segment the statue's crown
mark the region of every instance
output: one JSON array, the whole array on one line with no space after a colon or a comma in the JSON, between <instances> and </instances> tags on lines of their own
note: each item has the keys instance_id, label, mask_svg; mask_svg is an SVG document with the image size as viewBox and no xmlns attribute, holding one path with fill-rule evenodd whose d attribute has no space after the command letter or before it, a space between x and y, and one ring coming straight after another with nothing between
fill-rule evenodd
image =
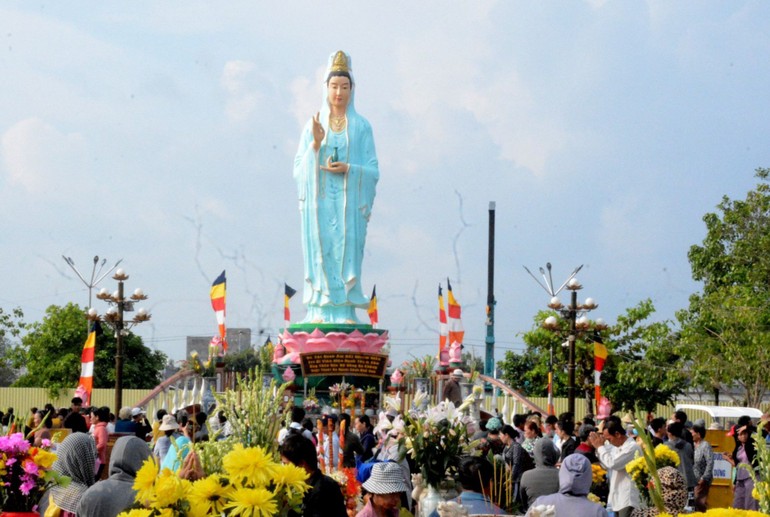
<instances>
[{"instance_id":1,"label":"statue's crown","mask_svg":"<svg viewBox=\"0 0 770 517\"><path fill-rule=\"evenodd\" d=\"M342 51L337 51L334 57L330 71L333 72L350 72L348 60L344 52Z\"/></svg>"}]
</instances>

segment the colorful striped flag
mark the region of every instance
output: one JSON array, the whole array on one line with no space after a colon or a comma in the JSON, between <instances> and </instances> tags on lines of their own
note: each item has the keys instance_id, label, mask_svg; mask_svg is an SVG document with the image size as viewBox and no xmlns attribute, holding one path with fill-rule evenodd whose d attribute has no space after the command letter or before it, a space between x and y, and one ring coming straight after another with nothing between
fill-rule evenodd
<instances>
[{"instance_id":1,"label":"colorful striped flag","mask_svg":"<svg viewBox=\"0 0 770 517\"><path fill-rule=\"evenodd\" d=\"M226 313L226 283L225 270L213 282L210 293L212 306L215 312L219 330L219 335L222 341L223 350L226 354L228 347L226 337L225 315Z\"/></svg>"},{"instance_id":2,"label":"colorful striped flag","mask_svg":"<svg viewBox=\"0 0 770 517\"><path fill-rule=\"evenodd\" d=\"M89 406L93 387L93 377L95 353L97 322L94 321L88 334L81 356L81 372L78 389L79 391L82 387L82 392L86 397L82 397L84 406Z\"/></svg>"},{"instance_id":3,"label":"colorful striped flag","mask_svg":"<svg viewBox=\"0 0 770 517\"><path fill-rule=\"evenodd\" d=\"M462 345L464 336L464 331L461 319L461 306L454 297L450 281L447 277L448 299L448 336L450 345L456 342Z\"/></svg>"},{"instance_id":4,"label":"colorful striped flag","mask_svg":"<svg viewBox=\"0 0 770 517\"><path fill-rule=\"evenodd\" d=\"M448 334L447 325L447 318L442 288L440 283L438 289L439 311L439 353L446 349L448 352L447 343L447 338Z\"/></svg>"},{"instance_id":5,"label":"colorful striped flag","mask_svg":"<svg viewBox=\"0 0 770 517\"><path fill-rule=\"evenodd\" d=\"M548 375L548 388L547 411L548 415L555 415L555 409L553 397L553 372L549 370Z\"/></svg>"},{"instance_id":6,"label":"colorful striped flag","mask_svg":"<svg viewBox=\"0 0 770 517\"><path fill-rule=\"evenodd\" d=\"M608 356L608 349L601 343L595 340L594 345L594 361L595 369L594 373L595 389L595 402L597 415L599 412L599 403L601 399L601 374L603 370L605 362Z\"/></svg>"},{"instance_id":7,"label":"colorful striped flag","mask_svg":"<svg viewBox=\"0 0 770 517\"><path fill-rule=\"evenodd\" d=\"M367 311L371 324L375 329L378 322L378 311L376 293L376 284L373 289L369 304Z\"/></svg>"},{"instance_id":8,"label":"colorful striped flag","mask_svg":"<svg viewBox=\"0 0 770 517\"><path fill-rule=\"evenodd\" d=\"M285 283L284 308L284 317L285 327L289 327L291 318L290 315L289 300L296 294L296 290L292 288Z\"/></svg>"}]
</instances>

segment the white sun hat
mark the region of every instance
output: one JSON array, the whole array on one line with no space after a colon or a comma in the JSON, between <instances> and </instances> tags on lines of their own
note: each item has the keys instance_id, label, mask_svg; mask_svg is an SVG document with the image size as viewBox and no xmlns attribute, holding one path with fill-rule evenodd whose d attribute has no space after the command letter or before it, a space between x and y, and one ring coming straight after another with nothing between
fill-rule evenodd
<instances>
[{"instance_id":1,"label":"white sun hat","mask_svg":"<svg viewBox=\"0 0 770 517\"><path fill-rule=\"evenodd\" d=\"M398 463L392 462L382 462L375 464L372 468L370 477L362 486L368 492L372 494L379 494L379 495L405 492L410 489L405 482L403 477L402 470Z\"/></svg>"}]
</instances>

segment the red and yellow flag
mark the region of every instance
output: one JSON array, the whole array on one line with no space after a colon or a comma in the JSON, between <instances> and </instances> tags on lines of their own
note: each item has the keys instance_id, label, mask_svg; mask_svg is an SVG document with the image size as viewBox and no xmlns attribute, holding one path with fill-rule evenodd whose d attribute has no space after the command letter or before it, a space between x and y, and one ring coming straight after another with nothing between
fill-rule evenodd
<instances>
[{"instance_id":1,"label":"red and yellow flag","mask_svg":"<svg viewBox=\"0 0 770 517\"><path fill-rule=\"evenodd\" d=\"M594 371L595 389L595 395L596 413L599 414L599 403L601 399L601 374L603 370L605 362L608 356L608 350L602 343L594 342L594 361L595 367Z\"/></svg>"},{"instance_id":2,"label":"red and yellow flag","mask_svg":"<svg viewBox=\"0 0 770 517\"><path fill-rule=\"evenodd\" d=\"M548 415L555 415L555 409L553 397L553 372L549 371L548 374L548 390L547 409Z\"/></svg>"},{"instance_id":3,"label":"red and yellow flag","mask_svg":"<svg viewBox=\"0 0 770 517\"><path fill-rule=\"evenodd\" d=\"M290 315L289 300L296 294L296 290L292 288L285 283L284 306L284 317L285 327L289 327L291 318Z\"/></svg>"},{"instance_id":4,"label":"red and yellow flag","mask_svg":"<svg viewBox=\"0 0 770 517\"><path fill-rule=\"evenodd\" d=\"M78 388L82 387L83 391L87 396L81 397L85 406L89 406L93 387L93 377L96 337L96 322L91 327L81 355L81 373Z\"/></svg>"},{"instance_id":5,"label":"red and yellow flag","mask_svg":"<svg viewBox=\"0 0 770 517\"><path fill-rule=\"evenodd\" d=\"M367 311L372 326L376 327L378 320L378 311L376 293L376 284L373 289L369 304Z\"/></svg>"},{"instance_id":6,"label":"red and yellow flag","mask_svg":"<svg viewBox=\"0 0 770 517\"><path fill-rule=\"evenodd\" d=\"M439 311L439 353L447 348L447 338L448 334L447 325L447 318L442 288L440 283L438 289Z\"/></svg>"},{"instance_id":7,"label":"red and yellow flag","mask_svg":"<svg viewBox=\"0 0 770 517\"><path fill-rule=\"evenodd\" d=\"M228 348L226 338L225 314L226 302L226 283L225 270L213 282L210 293L212 306L215 312L217 322L219 329L219 335L222 341L223 350L226 354Z\"/></svg>"},{"instance_id":8,"label":"red and yellow flag","mask_svg":"<svg viewBox=\"0 0 770 517\"><path fill-rule=\"evenodd\" d=\"M448 299L448 338L450 346L455 342L462 344L464 337L464 331L461 319L461 306L454 297L451 284L447 277Z\"/></svg>"}]
</instances>

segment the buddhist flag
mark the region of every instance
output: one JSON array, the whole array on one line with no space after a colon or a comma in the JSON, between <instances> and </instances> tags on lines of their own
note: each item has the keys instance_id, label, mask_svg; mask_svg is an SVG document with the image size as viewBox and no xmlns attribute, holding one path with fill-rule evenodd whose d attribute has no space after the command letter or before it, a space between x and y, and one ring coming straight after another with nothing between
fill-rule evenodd
<instances>
[{"instance_id":1,"label":"buddhist flag","mask_svg":"<svg viewBox=\"0 0 770 517\"><path fill-rule=\"evenodd\" d=\"M447 322L447 318L442 288L440 283L438 289L439 311L439 342L440 346L439 353L447 348L447 339L448 333Z\"/></svg>"},{"instance_id":2,"label":"buddhist flag","mask_svg":"<svg viewBox=\"0 0 770 517\"><path fill-rule=\"evenodd\" d=\"M451 285L447 277L448 297L448 335L450 347L455 342L463 344L464 332L461 319L461 307L454 297Z\"/></svg>"},{"instance_id":3,"label":"buddhist flag","mask_svg":"<svg viewBox=\"0 0 770 517\"><path fill-rule=\"evenodd\" d=\"M594 373L595 387L595 400L597 415L599 411L599 402L601 399L601 383L600 381L605 362L608 355L608 349L601 343L595 340L594 345L594 359L595 369Z\"/></svg>"},{"instance_id":4,"label":"buddhist flag","mask_svg":"<svg viewBox=\"0 0 770 517\"><path fill-rule=\"evenodd\" d=\"M292 288L285 283L284 308L284 317L285 327L289 327L291 318L290 315L289 300L296 294L296 290Z\"/></svg>"},{"instance_id":5,"label":"buddhist flag","mask_svg":"<svg viewBox=\"0 0 770 517\"><path fill-rule=\"evenodd\" d=\"M378 321L378 311L376 293L376 284L373 289L369 304L367 311L370 321L371 325L376 328Z\"/></svg>"},{"instance_id":6,"label":"buddhist flag","mask_svg":"<svg viewBox=\"0 0 770 517\"><path fill-rule=\"evenodd\" d=\"M223 350L226 354L228 346L226 339L225 314L226 304L226 283L225 270L213 282L210 293L212 306L215 312L219 330L219 335L222 341Z\"/></svg>"},{"instance_id":7,"label":"buddhist flag","mask_svg":"<svg viewBox=\"0 0 770 517\"><path fill-rule=\"evenodd\" d=\"M97 322L94 322L88 334L81 356L81 372L78 389L86 396L82 397L84 406L89 406L93 387L93 375L95 352Z\"/></svg>"},{"instance_id":8,"label":"buddhist flag","mask_svg":"<svg viewBox=\"0 0 770 517\"><path fill-rule=\"evenodd\" d=\"M548 390L547 409L548 415L555 415L555 408L553 398L553 372L549 370L548 375Z\"/></svg>"}]
</instances>

